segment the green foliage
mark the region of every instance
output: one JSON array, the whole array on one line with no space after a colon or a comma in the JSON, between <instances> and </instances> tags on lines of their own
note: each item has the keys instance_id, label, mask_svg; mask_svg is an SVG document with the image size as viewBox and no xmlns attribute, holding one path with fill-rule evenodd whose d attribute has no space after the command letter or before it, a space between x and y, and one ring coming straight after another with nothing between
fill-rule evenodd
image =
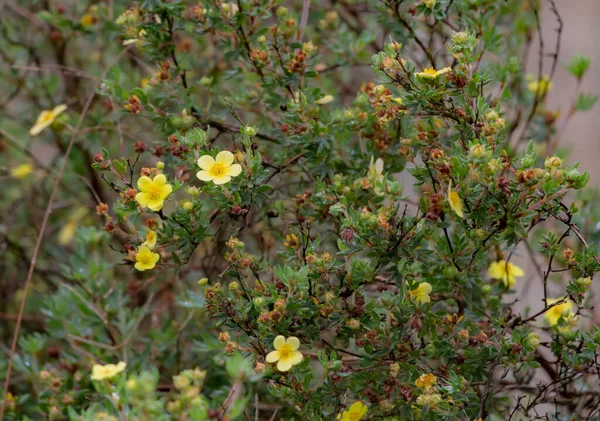
<instances>
[{"instance_id":1,"label":"green foliage","mask_svg":"<svg viewBox=\"0 0 600 421\"><path fill-rule=\"evenodd\" d=\"M590 177L559 148L559 125L596 105L597 95L578 91L563 121L545 102L554 74L524 75L527 50L538 25L540 2L469 0L315 2L146 0L57 4L10 5L1 29L0 52L9 68L0 70L4 88L0 98L0 170L7 181L0 204L7 220L0 222L4 298L0 312L10 322L0 328L7 339L16 331L14 317L23 299L26 305L16 352L12 356L8 340L0 359L0 372L6 373L11 357L12 373L2 406L6 419L93 420L408 420L593 419L598 407L597 353L600 334L589 322L594 310L589 284L600 267L595 251L600 240L597 191L585 188ZM23 288L54 182L58 184L29 292ZM579 83L591 61L578 55L566 67ZM520 294L531 286L536 292L530 308L523 309ZM25 25L41 28L31 34Z\"/></svg>"}]
</instances>

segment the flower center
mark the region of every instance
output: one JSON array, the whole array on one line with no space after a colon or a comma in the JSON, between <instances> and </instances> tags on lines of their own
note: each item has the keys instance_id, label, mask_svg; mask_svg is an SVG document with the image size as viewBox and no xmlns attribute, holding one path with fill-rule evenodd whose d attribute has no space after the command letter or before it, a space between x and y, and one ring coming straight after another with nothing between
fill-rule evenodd
<instances>
[{"instance_id":1,"label":"flower center","mask_svg":"<svg viewBox=\"0 0 600 421\"><path fill-rule=\"evenodd\" d=\"M284 345L277 351L279 351L280 359L285 359L290 358L291 355L293 351L288 347Z\"/></svg>"},{"instance_id":2,"label":"flower center","mask_svg":"<svg viewBox=\"0 0 600 421\"><path fill-rule=\"evenodd\" d=\"M226 168L224 164L219 162L217 162L211 167L210 172L210 174L214 177L218 177L222 176L226 174Z\"/></svg>"},{"instance_id":3,"label":"flower center","mask_svg":"<svg viewBox=\"0 0 600 421\"><path fill-rule=\"evenodd\" d=\"M43 111L41 115L41 122L45 122L44 123L49 121L52 120L53 117L52 112L48 111Z\"/></svg>"},{"instance_id":4,"label":"flower center","mask_svg":"<svg viewBox=\"0 0 600 421\"><path fill-rule=\"evenodd\" d=\"M359 418L359 414L356 412L351 412L349 415L349 419L353 421L358 420Z\"/></svg>"},{"instance_id":5,"label":"flower center","mask_svg":"<svg viewBox=\"0 0 600 421\"><path fill-rule=\"evenodd\" d=\"M432 68L425 68L423 71L424 74L427 75L436 76L437 74L436 70Z\"/></svg>"},{"instance_id":6,"label":"flower center","mask_svg":"<svg viewBox=\"0 0 600 421\"><path fill-rule=\"evenodd\" d=\"M150 200L156 201L154 200L160 200L161 198L161 190L159 186L153 185L148 189L147 195L148 194L150 198Z\"/></svg>"},{"instance_id":7,"label":"flower center","mask_svg":"<svg viewBox=\"0 0 600 421\"><path fill-rule=\"evenodd\" d=\"M149 254L143 253L139 253L137 257L138 257L137 259L140 263L145 264L149 264L151 259L151 257Z\"/></svg>"}]
</instances>

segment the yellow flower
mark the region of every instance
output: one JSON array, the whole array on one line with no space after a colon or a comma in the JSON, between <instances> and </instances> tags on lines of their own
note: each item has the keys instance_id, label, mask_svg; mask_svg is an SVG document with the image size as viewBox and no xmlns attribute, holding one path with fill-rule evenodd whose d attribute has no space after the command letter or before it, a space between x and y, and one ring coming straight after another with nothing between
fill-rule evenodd
<instances>
[{"instance_id":1,"label":"yellow flower","mask_svg":"<svg viewBox=\"0 0 600 421\"><path fill-rule=\"evenodd\" d=\"M135 265L135 269L139 271L143 271L153 269L161 256L157 253L153 252L148 246L142 245L138 250L135 256L136 261Z\"/></svg>"},{"instance_id":2,"label":"yellow flower","mask_svg":"<svg viewBox=\"0 0 600 421\"><path fill-rule=\"evenodd\" d=\"M323 105L327 104L333 101L334 99L335 98L331 95L325 95L325 96L315 101L316 104Z\"/></svg>"},{"instance_id":3,"label":"yellow flower","mask_svg":"<svg viewBox=\"0 0 600 421\"><path fill-rule=\"evenodd\" d=\"M437 1L435 0L423 0L423 4L430 9L433 9Z\"/></svg>"},{"instance_id":4,"label":"yellow flower","mask_svg":"<svg viewBox=\"0 0 600 421\"><path fill-rule=\"evenodd\" d=\"M95 21L94 17L90 14L83 14L80 20L81 25L85 27L88 27L93 25Z\"/></svg>"},{"instance_id":5,"label":"yellow flower","mask_svg":"<svg viewBox=\"0 0 600 421\"><path fill-rule=\"evenodd\" d=\"M516 283L516 277L521 277L525 275L524 271L518 266L512 263L508 262L508 263L504 260L500 260L491 264L488 269L488 273L491 278L502 280L503 284L507 287L513 287Z\"/></svg>"},{"instance_id":6,"label":"yellow flower","mask_svg":"<svg viewBox=\"0 0 600 421\"><path fill-rule=\"evenodd\" d=\"M411 298L414 299L417 304L430 303L430 298L429 294L430 294L432 290L432 286L427 282L423 282L414 290L410 291Z\"/></svg>"},{"instance_id":7,"label":"yellow flower","mask_svg":"<svg viewBox=\"0 0 600 421\"><path fill-rule=\"evenodd\" d=\"M216 184L219 185L227 183L234 177L240 174L242 170L241 165L232 163L234 162L234 155L228 151L223 151L216 155L216 159L209 155L205 155L200 157L197 162L201 170L197 174L198 178L203 181L212 181Z\"/></svg>"},{"instance_id":8,"label":"yellow flower","mask_svg":"<svg viewBox=\"0 0 600 421\"><path fill-rule=\"evenodd\" d=\"M544 96L548 91L552 89L552 83L549 77L543 76L540 80L536 80L532 75L527 78L530 80L527 85L529 91L535 94L540 96Z\"/></svg>"},{"instance_id":9,"label":"yellow flower","mask_svg":"<svg viewBox=\"0 0 600 421\"><path fill-rule=\"evenodd\" d=\"M126 367L126 363L122 361L117 364L109 364L105 365L95 364L92 368L91 380L98 381L109 379L115 376L123 371Z\"/></svg>"},{"instance_id":10,"label":"yellow flower","mask_svg":"<svg viewBox=\"0 0 600 421\"><path fill-rule=\"evenodd\" d=\"M135 43L139 46L143 45L143 40L142 38L146 35L146 31L142 29L138 33L138 38L127 39L123 41L123 45L126 46Z\"/></svg>"},{"instance_id":11,"label":"yellow flower","mask_svg":"<svg viewBox=\"0 0 600 421\"><path fill-rule=\"evenodd\" d=\"M152 179L146 176L139 177L137 185L140 191L135 197L135 200L144 208L148 208L154 211L160 211L164 204L164 202L172 192L172 186L167 183L166 176L163 174L158 174Z\"/></svg>"},{"instance_id":12,"label":"yellow flower","mask_svg":"<svg viewBox=\"0 0 600 421\"><path fill-rule=\"evenodd\" d=\"M285 243L284 241L284 246L287 247L295 248L298 244L298 239L296 235L292 233L293 234L289 234L285 237L287 241Z\"/></svg>"},{"instance_id":13,"label":"yellow flower","mask_svg":"<svg viewBox=\"0 0 600 421\"><path fill-rule=\"evenodd\" d=\"M52 110L46 110L41 112L35 124L30 130L30 135L36 135L40 133L44 129L54 122L56 118L66 110L67 106L63 104L57 106Z\"/></svg>"},{"instance_id":14,"label":"yellow flower","mask_svg":"<svg viewBox=\"0 0 600 421\"><path fill-rule=\"evenodd\" d=\"M59 244L64 245L62 246L69 244L72 240L74 236L78 226L78 220L71 220L65 224L60 231L58 236L58 240Z\"/></svg>"},{"instance_id":15,"label":"yellow flower","mask_svg":"<svg viewBox=\"0 0 600 421\"><path fill-rule=\"evenodd\" d=\"M433 68L426 68L421 72L419 72L415 73L415 75L424 79L435 79L441 75L451 71L451 67L445 67L440 70L437 71Z\"/></svg>"},{"instance_id":16,"label":"yellow flower","mask_svg":"<svg viewBox=\"0 0 600 421\"><path fill-rule=\"evenodd\" d=\"M544 315L546 320L550 326L555 326L558 322L561 317L567 321L567 326L562 327L558 330L565 331L569 331L569 325L577 321L575 315L572 311L573 306L573 302L567 298L563 303L555 305L548 310ZM548 299L547 302L549 306L563 300L563 298L557 298L553 299Z\"/></svg>"},{"instance_id":17,"label":"yellow flower","mask_svg":"<svg viewBox=\"0 0 600 421\"><path fill-rule=\"evenodd\" d=\"M458 193L453 190L452 189L451 181L449 184L448 191L448 201L451 208L459 217L464 218L463 210L463 204L462 200L458 194Z\"/></svg>"},{"instance_id":18,"label":"yellow flower","mask_svg":"<svg viewBox=\"0 0 600 421\"><path fill-rule=\"evenodd\" d=\"M155 247L157 239L157 235L155 231L149 230L146 235L146 239L144 243L142 245L152 249Z\"/></svg>"},{"instance_id":19,"label":"yellow flower","mask_svg":"<svg viewBox=\"0 0 600 421\"><path fill-rule=\"evenodd\" d=\"M367 412L367 405L360 401L355 402L347 409L340 415L337 416L338 420L343 421L358 421L363 419Z\"/></svg>"},{"instance_id":20,"label":"yellow flower","mask_svg":"<svg viewBox=\"0 0 600 421\"><path fill-rule=\"evenodd\" d=\"M485 156L486 154L486 150L485 145L479 144L475 144L470 147L469 155L473 158L480 158Z\"/></svg>"},{"instance_id":21,"label":"yellow flower","mask_svg":"<svg viewBox=\"0 0 600 421\"><path fill-rule=\"evenodd\" d=\"M30 164L25 163L27 164L22 164L10 170L10 175L14 178L18 179L22 179L26 177L32 173L33 171L33 166Z\"/></svg>"},{"instance_id":22,"label":"yellow flower","mask_svg":"<svg viewBox=\"0 0 600 421\"><path fill-rule=\"evenodd\" d=\"M417 405L422 406L428 406L434 408L440 403L442 399L440 394L436 393L433 393L429 394L424 394L419 396L416 400Z\"/></svg>"},{"instance_id":23,"label":"yellow flower","mask_svg":"<svg viewBox=\"0 0 600 421\"><path fill-rule=\"evenodd\" d=\"M427 373L429 374L424 374L419 377L415 382L416 387L423 388L423 389L431 387L437 383L437 380L435 375L431 373Z\"/></svg>"},{"instance_id":24,"label":"yellow flower","mask_svg":"<svg viewBox=\"0 0 600 421\"><path fill-rule=\"evenodd\" d=\"M298 350L300 343L297 337L290 337L286 340L284 336L280 335L275 338L273 345L274 345L275 351L270 352L266 357L266 363L273 363L277 362L277 369L282 372L289 371L293 366L301 363L303 356Z\"/></svg>"},{"instance_id":25,"label":"yellow flower","mask_svg":"<svg viewBox=\"0 0 600 421\"><path fill-rule=\"evenodd\" d=\"M384 164L383 160L379 157L375 162L372 156L370 162L367 177L374 181L382 181L384 177L383 176L383 170Z\"/></svg>"}]
</instances>

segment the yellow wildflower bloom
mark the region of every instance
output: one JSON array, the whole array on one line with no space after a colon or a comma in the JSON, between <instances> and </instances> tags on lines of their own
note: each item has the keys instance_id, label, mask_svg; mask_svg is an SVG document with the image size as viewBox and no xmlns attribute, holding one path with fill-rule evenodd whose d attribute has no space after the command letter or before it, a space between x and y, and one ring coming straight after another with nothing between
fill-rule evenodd
<instances>
[{"instance_id":1,"label":"yellow wildflower bloom","mask_svg":"<svg viewBox=\"0 0 600 421\"><path fill-rule=\"evenodd\" d=\"M58 235L58 241L60 245L66 245L70 243L74 237L76 231L78 227L78 221L73 219L72 219L63 226Z\"/></svg>"},{"instance_id":2,"label":"yellow wildflower bloom","mask_svg":"<svg viewBox=\"0 0 600 421\"><path fill-rule=\"evenodd\" d=\"M157 235L155 231L149 230L146 235L146 239L144 243L142 245L152 249L155 247L157 239Z\"/></svg>"},{"instance_id":3,"label":"yellow wildflower bloom","mask_svg":"<svg viewBox=\"0 0 600 421\"><path fill-rule=\"evenodd\" d=\"M423 389L431 387L437 383L437 379L435 375L431 373L427 373L429 374L424 374L419 377L415 382L416 387L423 388Z\"/></svg>"},{"instance_id":4,"label":"yellow wildflower bloom","mask_svg":"<svg viewBox=\"0 0 600 421\"><path fill-rule=\"evenodd\" d=\"M435 5L438 2L435 0L423 0L423 4L430 9L433 9Z\"/></svg>"},{"instance_id":5,"label":"yellow wildflower bloom","mask_svg":"<svg viewBox=\"0 0 600 421\"><path fill-rule=\"evenodd\" d=\"M363 419L367 412L367 405L360 401L355 402L347 409L340 415L336 418L341 421L359 421Z\"/></svg>"},{"instance_id":6,"label":"yellow wildflower bloom","mask_svg":"<svg viewBox=\"0 0 600 421\"><path fill-rule=\"evenodd\" d=\"M32 173L33 171L33 166L30 164L25 163L27 164L22 164L10 170L10 175L14 178L18 179L22 179L26 177Z\"/></svg>"},{"instance_id":7,"label":"yellow wildflower bloom","mask_svg":"<svg viewBox=\"0 0 600 421\"><path fill-rule=\"evenodd\" d=\"M540 80L536 80L534 76L528 76L529 81L527 85L529 91L540 96L544 95L551 90L553 85L549 77L543 76Z\"/></svg>"},{"instance_id":8,"label":"yellow wildflower bloom","mask_svg":"<svg viewBox=\"0 0 600 421\"><path fill-rule=\"evenodd\" d=\"M123 45L126 46L134 43L138 45L136 46L141 46L143 42L142 38L146 35L146 31L142 29L138 33L138 38L127 39L123 41Z\"/></svg>"},{"instance_id":9,"label":"yellow wildflower bloom","mask_svg":"<svg viewBox=\"0 0 600 421\"><path fill-rule=\"evenodd\" d=\"M440 394L438 393L433 393L429 394L424 394L417 397L416 401L417 405L422 406L426 406L434 408L440 403L442 399Z\"/></svg>"},{"instance_id":10,"label":"yellow wildflower bloom","mask_svg":"<svg viewBox=\"0 0 600 421\"><path fill-rule=\"evenodd\" d=\"M126 367L126 363L122 361L117 364L109 364L105 365L95 364L92 368L91 380L98 381L109 379L115 376L123 371Z\"/></svg>"},{"instance_id":11,"label":"yellow wildflower bloom","mask_svg":"<svg viewBox=\"0 0 600 421\"><path fill-rule=\"evenodd\" d=\"M448 191L448 201L451 208L459 217L464 218L463 210L463 204L462 200L458 194L458 193L453 190L452 189L451 181L449 184Z\"/></svg>"},{"instance_id":12,"label":"yellow wildflower bloom","mask_svg":"<svg viewBox=\"0 0 600 421\"><path fill-rule=\"evenodd\" d=\"M135 200L144 208L148 208L154 211L160 211L164 204L164 202L172 192L172 186L167 183L166 176L163 174L158 174L152 179L146 176L139 177L137 185L140 191L135 197Z\"/></svg>"},{"instance_id":13,"label":"yellow wildflower bloom","mask_svg":"<svg viewBox=\"0 0 600 421\"><path fill-rule=\"evenodd\" d=\"M418 304L430 303L430 298L429 294L430 294L432 290L432 286L427 282L423 282L414 290L410 291L411 298Z\"/></svg>"},{"instance_id":14,"label":"yellow wildflower bloom","mask_svg":"<svg viewBox=\"0 0 600 421\"><path fill-rule=\"evenodd\" d=\"M451 67L445 67L437 71L433 68L426 68L421 72L416 72L415 75L421 78L426 79L435 79L439 77L439 76L448 72L451 71Z\"/></svg>"},{"instance_id":15,"label":"yellow wildflower bloom","mask_svg":"<svg viewBox=\"0 0 600 421\"><path fill-rule=\"evenodd\" d=\"M573 306L573 302L569 299L565 299L565 301L550 308L544 315L546 320L550 326L554 326L558 324L558 322L561 317L567 321L567 326L561 328L560 331L566 331L569 329L569 325L577 321L575 315L572 311ZM556 298L554 299L548 299L547 302L549 306L554 304L564 299L562 298Z\"/></svg>"},{"instance_id":16,"label":"yellow wildflower bloom","mask_svg":"<svg viewBox=\"0 0 600 421\"><path fill-rule=\"evenodd\" d=\"M94 17L90 14L85 14L81 16L80 22L82 26L87 27L92 26L95 22L95 21Z\"/></svg>"},{"instance_id":17,"label":"yellow wildflower bloom","mask_svg":"<svg viewBox=\"0 0 600 421\"><path fill-rule=\"evenodd\" d=\"M516 277L521 277L525 275L524 271L518 266L512 263L508 262L504 260L499 260L501 261L494 262L489 266L488 271L489 276L492 278L501 280L506 287L513 287L516 283Z\"/></svg>"},{"instance_id":18,"label":"yellow wildflower bloom","mask_svg":"<svg viewBox=\"0 0 600 421\"><path fill-rule=\"evenodd\" d=\"M286 242L284 242L284 246L287 247L295 248L298 244L298 238L295 234L291 233L293 234L286 235Z\"/></svg>"},{"instance_id":19,"label":"yellow wildflower bloom","mask_svg":"<svg viewBox=\"0 0 600 421\"><path fill-rule=\"evenodd\" d=\"M157 253L153 252L148 246L142 245L138 250L135 256L136 261L135 265L135 269L139 271L143 271L153 269L161 256Z\"/></svg>"},{"instance_id":20,"label":"yellow wildflower bloom","mask_svg":"<svg viewBox=\"0 0 600 421\"><path fill-rule=\"evenodd\" d=\"M266 363L273 363L277 362L277 369L282 372L289 371L293 366L301 363L303 356L298 350L300 343L297 337L293 337L285 338L284 336L280 335L275 338L273 345L275 349L266 356Z\"/></svg>"},{"instance_id":21,"label":"yellow wildflower bloom","mask_svg":"<svg viewBox=\"0 0 600 421\"><path fill-rule=\"evenodd\" d=\"M52 110L46 110L41 112L35 124L30 130L30 135L37 135L43 130L54 122L58 116L64 112L67 108L67 106L63 104L57 106Z\"/></svg>"},{"instance_id":22,"label":"yellow wildflower bloom","mask_svg":"<svg viewBox=\"0 0 600 421\"><path fill-rule=\"evenodd\" d=\"M238 164L234 164L234 155L228 151L223 151L216 155L216 159L209 155L205 155L200 157L197 162L202 171L197 172L197 177L201 180L206 182L211 181L218 185L228 183L232 177L239 175L242 171L242 167Z\"/></svg>"},{"instance_id":23,"label":"yellow wildflower bloom","mask_svg":"<svg viewBox=\"0 0 600 421\"><path fill-rule=\"evenodd\" d=\"M374 161L372 156L371 159L368 170L367 177L374 181L382 181L384 177L383 176L383 171L384 163L381 157Z\"/></svg>"},{"instance_id":24,"label":"yellow wildflower bloom","mask_svg":"<svg viewBox=\"0 0 600 421\"><path fill-rule=\"evenodd\" d=\"M334 99L335 98L331 95L325 95L325 96L315 101L316 104L323 105L327 104L333 101Z\"/></svg>"}]
</instances>

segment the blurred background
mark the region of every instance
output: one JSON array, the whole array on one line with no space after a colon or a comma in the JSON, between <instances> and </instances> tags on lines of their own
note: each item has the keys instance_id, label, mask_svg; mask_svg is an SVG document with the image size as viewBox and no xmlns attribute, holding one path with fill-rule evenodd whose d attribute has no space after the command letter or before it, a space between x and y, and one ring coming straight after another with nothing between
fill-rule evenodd
<instances>
[{"instance_id":1,"label":"blurred background","mask_svg":"<svg viewBox=\"0 0 600 421\"><path fill-rule=\"evenodd\" d=\"M558 147L569 151L568 164L580 162L580 169L589 173L591 178L585 190L599 189L600 181L600 105L596 104L592 110L584 113L575 113L565 125L571 103L582 92L600 95L600 80L597 76L600 72L600 28L597 23L600 18L600 0L554 0L563 24L558 62L552 88L548 95L546 103L548 110L560 111L558 126L562 131ZM547 264L541 258L537 259L539 267L535 267L525 247L521 246L517 251L515 261L525 269L527 282L518 284L521 303L517 304L517 308L531 307L532 313L543 308L541 278L536 274L539 269L545 270ZM542 0L543 6L541 17L545 50L553 52L557 37L558 22L550 7L550 0ZM582 80L580 87L564 66L576 55L588 56L591 60L588 76ZM528 66L528 73L537 74L538 41L537 36L533 41ZM546 56L544 63L544 75L550 71L552 57ZM596 311L594 315L595 323L600 323L600 314ZM595 291L600 292L600 288L596 279ZM593 237L593 233L589 232L587 238Z\"/></svg>"},{"instance_id":2,"label":"blurred background","mask_svg":"<svg viewBox=\"0 0 600 421\"><path fill-rule=\"evenodd\" d=\"M563 122L570 103L577 95L578 89L575 79L564 69L564 65L575 55L583 55L592 59L588 77L583 79L580 89L596 94L600 93L600 80L597 76L600 72L600 27L597 23L600 19L600 0L556 0L556 5L563 22L563 27L559 63L554 79L553 88L548 96L548 106L561 112L560 118ZM572 162L581 161L581 168L590 173L591 179L589 185L598 185L600 181L600 166L598 162L600 155L600 107L597 103L592 110L586 113L575 114L564 130L560 140L562 146L570 149ZM544 0L545 5L542 15L544 41L548 49L555 44L557 23L555 17L548 6L548 1ZM530 56L529 71L535 74L537 49ZM549 71L551 58L547 57L545 71ZM532 45L537 47L537 39Z\"/></svg>"}]
</instances>

